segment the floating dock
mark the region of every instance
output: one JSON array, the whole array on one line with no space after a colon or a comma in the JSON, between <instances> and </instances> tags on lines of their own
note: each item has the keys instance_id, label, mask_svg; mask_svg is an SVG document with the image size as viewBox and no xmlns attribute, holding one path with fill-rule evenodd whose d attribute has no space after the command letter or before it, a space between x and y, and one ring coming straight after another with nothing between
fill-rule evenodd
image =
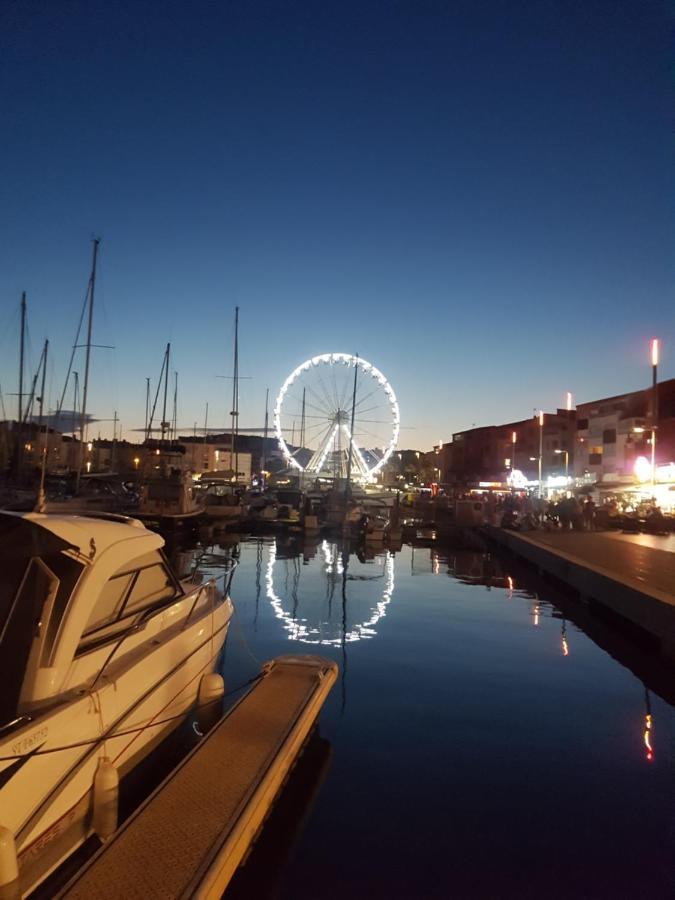
<instances>
[{"instance_id":1,"label":"floating dock","mask_svg":"<svg viewBox=\"0 0 675 900\"><path fill-rule=\"evenodd\" d=\"M550 532L536 531L520 532L488 526L487 531L490 538L571 587L583 597L594 600L657 639L663 653L675 659L675 552L659 549L631 535L596 532Z\"/></svg>"},{"instance_id":2,"label":"floating dock","mask_svg":"<svg viewBox=\"0 0 675 900\"><path fill-rule=\"evenodd\" d=\"M266 664L259 679L200 743L65 887L57 897L88 900L120 898L219 898L251 846L305 742L337 675L336 663L316 656L282 656Z\"/></svg>"}]
</instances>

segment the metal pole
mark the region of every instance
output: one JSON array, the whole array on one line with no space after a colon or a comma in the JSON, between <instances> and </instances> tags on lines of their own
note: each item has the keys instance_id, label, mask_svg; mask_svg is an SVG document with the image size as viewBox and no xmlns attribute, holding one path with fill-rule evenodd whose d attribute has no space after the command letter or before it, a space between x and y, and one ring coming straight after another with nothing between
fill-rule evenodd
<instances>
[{"instance_id":1,"label":"metal pole","mask_svg":"<svg viewBox=\"0 0 675 900\"><path fill-rule=\"evenodd\" d=\"M79 488L80 478L83 465L87 399L92 330L97 256L99 243L99 239L93 239L92 270L89 285L89 301L88 324L87 339L85 361L85 368L81 415L80 420L80 444L79 463L77 473L77 488Z\"/></svg>"},{"instance_id":2,"label":"metal pole","mask_svg":"<svg viewBox=\"0 0 675 900\"><path fill-rule=\"evenodd\" d=\"M46 382L46 370L49 342L49 340L45 340L43 352L42 367L41 394L39 400L39 415L38 426L40 437L40 444L42 444L43 410L44 406L44 401ZM47 440L45 437L45 447L46 449ZM48 434L48 426L46 430ZM43 448L43 453L46 451Z\"/></svg>"},{"instance_id":3,"label":"metal pole","mask_svg":"<svg viewBox=\"0 0 675 900\"><path fill-rule=\"evenodd\" d=\"M656 351L653 347L652 360L653 360L652 371L652 435L651 460L652 488L656 483L656 436L658 417L658 401L657 378L657 360Z\"/></svg>"},{"instance_id":4,"label":"metal pole","mask_svg":"<svg viewBox=\"0 0 675 900\"><path fill-rule=\"evenodd\" d=\"M115 469L116 449L117 423L117 410L114 411L113 426L113 437L111 451L111 462L110 467L113 473Z\"/></svg>"},{"instance_id":5,"label":"metal pole","mask_svg":"<svg viewBox=\"0 0 675 900\"><path fill-rule=\"evenodd\" d=\"M352 405L351 416L350 437L347 466L347 481L346 494L349 495L351 488L351 478L352 460L354 436L355 413L357 385L358 361L358 354L356 354L354 368L354 379Z\"/></svg>"},{"instance_id":6,"label":"metal pole","mask_svg":"<svg viewBox=\"0 0 675 900\"><path fill-rule=\"evenodd\" d=\"M263 488L265 485L265 477L264 473L266 470L266 450L268 430L268 412L269 388L266 389L265 413L264 426L263 441L261 465L262 480Z\"/></svg>"},{"instance_id":7,"label":"metal pole","mask_svg":"<svg viewBox=\"0 0 675 900\"><path fill-rule=\"evenodd\" d=\"M167 427L166 416L167 397L168 387L168 375L170 359L170 343L167 343L165 354L164 367L165 365L164 377L163 410L161 428L161 437L162 445L164 444Z\"/></svg>"},{"instance_id":8,"label":"metal pole","mask_svg":"<svg viewBox=\"0 0 675 900\"><path fill-rule=\"evenodd\" d=\"M234 361L233 366L233 385L231 437L231 468L233 469L235 485L238 478L238 454L236 448L236 442L238 422L238 325L239 309L238 305L235 309Z\"/></svg>"},{"instance_id":9,"label":"metal pole","mask_svg":"<svg viewBox=\"0 0 675 900\"><path fill-rule=\"evenodd\" d=\"M544 416L543 411L540 411L539 416L539 463L538 467L539 481L539 488L538 495L540 499L543 493L542 478L542 468L543 446L543 430Z\"/></svg>"},{"instance_id":10,"label":"metal pole","mask_svg":"<svg viewBox=\"0 0 675 900\"><path fill-rule=\"evenodd\" d=\"M148 425L149 411L150 389L150 378L146 376L146 400L145 419L145 423L144 430L146 441L148 437Z\"/></svg>"},{"instance_id":11,"label":"metal pole","mask_svg":"<svg viewBox=\"0 0 675 900\"><path fill-rule=\"evenodd\" d=\"M26 293L23 291L21 301L21 318L20 341L19 385L18 408L18 422L21 426L23 414L23 386L24 364L25 333L26 311Z\"/></svg>"}]
</instances>

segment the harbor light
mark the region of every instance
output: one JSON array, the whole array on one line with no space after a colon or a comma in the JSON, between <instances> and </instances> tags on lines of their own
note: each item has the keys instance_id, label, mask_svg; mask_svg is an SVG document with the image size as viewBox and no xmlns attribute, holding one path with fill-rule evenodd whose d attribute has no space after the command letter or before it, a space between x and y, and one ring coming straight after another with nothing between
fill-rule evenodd
<instances>
[{"instance_id":1,"label":"harbor light","mask_svg":"<svg viewBox=\"0 0 675 900\"><path fill-rule=\"evenodd\" d=\"M636 477L640 483L645 483L650 480L652 469L650 462L645 456L640 456L636 458L634 465L634 472Z\"/></svg>"},{"instance_id":2,"label":"harbor light","mask_svg":"<svg viewBox=\"0 0 675 900\"><path fill-rule=\"evenodd\" d=\"M651 342L651 362L652 366L657 366L659 361L659 343L658 339L654 338Z\"/></svg>"}]
</instances>

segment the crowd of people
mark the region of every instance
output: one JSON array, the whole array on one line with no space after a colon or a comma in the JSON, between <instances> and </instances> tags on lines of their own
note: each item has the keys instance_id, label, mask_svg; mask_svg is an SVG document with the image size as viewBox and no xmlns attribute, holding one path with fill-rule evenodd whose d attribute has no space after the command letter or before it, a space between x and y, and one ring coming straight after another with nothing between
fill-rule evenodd
<instances>
[{"instance_id":1,"label":"crowd of people","mask_svg":"<svg viewBox=\"0 0 675 900\"><path fill-rule=\"evenodd\" d=\"M523 531L537 529L571 531L595 531L598 527L598 508L592 497L571 495L549 500L528 495L507 495L500 499L489 498L488 503L488 520L499 524L504 528ZM655 501L645 511L645 530L654 533L664 533L669 530L668 522ZM616 501L609 501L603 508L603 527L611 526L613 520L618 519L620 514Z\"/></svg>"}]
</instances>

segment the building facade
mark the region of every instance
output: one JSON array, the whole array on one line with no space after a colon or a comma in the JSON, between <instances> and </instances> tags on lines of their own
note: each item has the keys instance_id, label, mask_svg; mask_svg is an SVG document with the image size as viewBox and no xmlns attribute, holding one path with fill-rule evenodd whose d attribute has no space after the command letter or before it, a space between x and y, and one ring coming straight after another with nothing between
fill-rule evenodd
<instances>
[{"instance_id":1,"label":"building facade","mask_svg":"<svg viewBox=\"0 0 675 900\"><path fill-rule=\"evenodd\" d=\"M559 409L554 413L544 413L542 424L538 416L497 426L484 426L453 434L453 441L443 445L440 453L442 481L450 485L469 486L490 482L505 482L513 471L521 472L526 480L532 481L538 479L540 450L543 479L573 473L576 428L575 412Z\"/></svg>"}]
</instances>

